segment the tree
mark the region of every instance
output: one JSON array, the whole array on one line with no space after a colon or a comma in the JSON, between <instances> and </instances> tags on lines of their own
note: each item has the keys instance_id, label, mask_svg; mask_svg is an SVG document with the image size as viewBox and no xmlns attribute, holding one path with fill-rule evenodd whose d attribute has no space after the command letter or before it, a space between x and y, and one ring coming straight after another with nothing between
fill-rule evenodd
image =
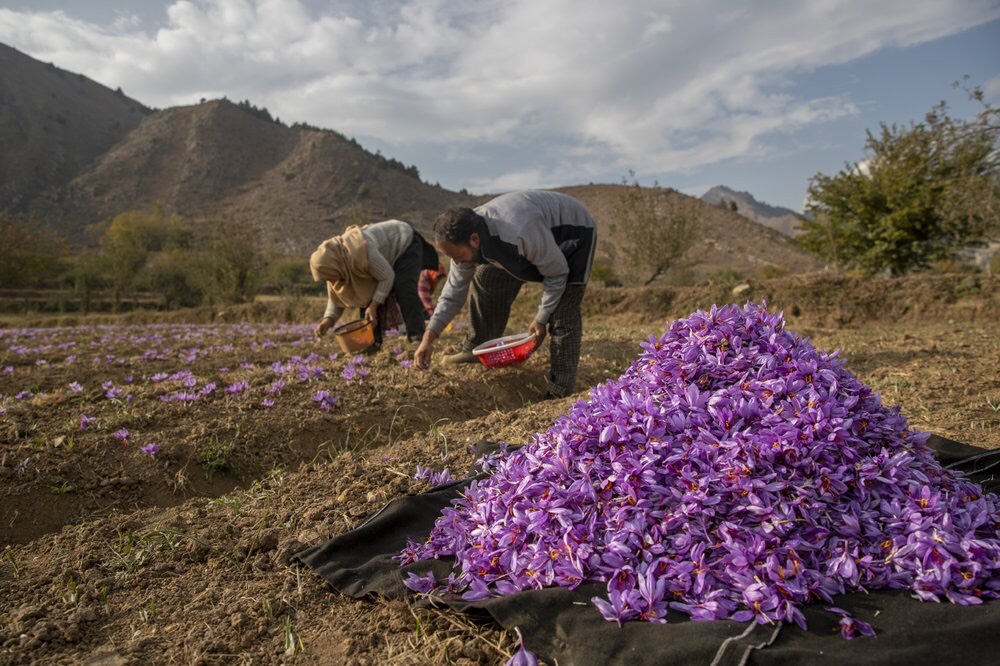
<instances>
[{"instance_id":1,"label":"tree","mask_svg":"<svg viewBox=\"0 0 1000 666\"><path fill-rule=\"evenodd\" d=\"M158 253L151 259L144 273L143 284L163 297L163 304L166 309L178 307L193 307L201 304L204 297L204 288L199 278L203 269L199 263L197 254L174 248Z\"/></svg>"},{"instance_id":2,"label":"tree","mask_svg":"<svg viewBox=\"0 0 1000 666\"><path fill-rule=\"evenodd\" d=\"M59 234L34 222L22 222L6 212L0 215L0 287L21 287L34 285L61 275L63 268L62 264L66 251L66 242Z\"/></svg>"},{"instance_id":3,"label":"tree","mask_svg":"<svg viewBox=\"0 0 1000 666\"><path fill-rule=\"evenodd\" d=\"M105 287L108 281L106 273L106 263L98 253L89 250L85 250L76 256L70 271L70 276L73 282L74 291L80 297L81 309L84 314L90 311L95 292Z\"/></svg>"},{"instance_id":4,"label":"tree","mask_svg":"<svg viewBox=\"0 0 1000 666\"><path fill-rule=\"evenodd\" d=\"M205 276L208 280L205 289L207 295L214 300L230 303L241 303L253 301L259 289L262 275L266 269L257 236L253 230L232 222L223 222L215 228L204 255Z\"/></svg>"},{"instance_id":5,"label":"tree","mask_svg":"<svg viewBox=\"0 0 1000 666\"><path fill-rule=\"evenodd\" d=\"M879 133L867 132L865 161L848 165L835 176L816 174L808 187L810 219L803 220L799 242L808 250L838 266L872 274L886 270L895 275L924 268L997 233L997 198L1000 191L1000 156L996 147L1000 130L1000 112L983 101L978 88L969 94L984 105L982 111L969 121L950 118L945 102L938 103L922 122L903 127L881 124Z\"/></svg>"},{"instance_id":6,"label":"tree","mask_svg":"<svg viewBox=\"0 0 1000 666\"><path fill-rule=\"evenodd\" d=\"M299 256L272 256L268 262L269 267L268 276L268 282L284 296L298 298L303 292L314 291L320 291L314 287L309 268L308 261Z\"/></svg>"},{"instance_id":7,"label":"tree","mask_svg":"<svg viewBox=\"0 0 1000 666\"><path fill-rule=\"evenodd\" d=\"M113 309L117 311L123 294L135 286L152 253L160 252L169 249L182 249L188 247L191 241L191 232L183 226L177 216L167 218L159 206L152 211L144 212L127 211L116 216L103 228L100 239L100 256L113 293Z\"/></svg>"},{"instance_id":8,"label":"tree","mask_svg":"<svg viewBox=\"0 0 1000 666\"><path fill-rule=\"evenodd\" d=\"M672 196L657 186L650 188L642 188L635 178L634 172L630 172L631 184L623 179L624 188L618 199L614 219L609 226L617 241L613 253L617 272L647 286L680 261L694 242L694 233L697 216L695 203L683 200L678 194Z\"/></svg>"}]
</instances>

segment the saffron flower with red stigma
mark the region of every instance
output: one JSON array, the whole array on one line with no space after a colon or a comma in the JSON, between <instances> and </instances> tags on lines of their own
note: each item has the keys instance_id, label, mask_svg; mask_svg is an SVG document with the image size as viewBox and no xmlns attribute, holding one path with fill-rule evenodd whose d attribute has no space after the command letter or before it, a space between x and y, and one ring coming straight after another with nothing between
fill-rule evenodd
<instances>
[{"instance_id":1,"label":"saffron flower with red stigma","mask_svg":"<svg viewBox=\"0 0 1000 666\"><path fill-rule=\"evenodd\" d=\"M592 601L607 620L664 622L669 608L684 612L694 619L806 623L800 607L855 590L908 589L923 600L973 604L1000 597L1000 500L957 472L943 468L925 443L929 435L909 429L906 419L848 371L838 353L825 353L786 329L782 315L758 305L714 307L671 323L665 334L642 344L642 353L619 378L598 386L524 446L480 461L488 476L472 483L439 517L425 542L410 541L397 557L404 564L435 558L455 558L451 577L436 586L472 600L550 586L576 587L583 582L604 583L607 592ZM845 638L872 634L872 627L845 614L838 623Z\"/></svg>"}]
</instances>

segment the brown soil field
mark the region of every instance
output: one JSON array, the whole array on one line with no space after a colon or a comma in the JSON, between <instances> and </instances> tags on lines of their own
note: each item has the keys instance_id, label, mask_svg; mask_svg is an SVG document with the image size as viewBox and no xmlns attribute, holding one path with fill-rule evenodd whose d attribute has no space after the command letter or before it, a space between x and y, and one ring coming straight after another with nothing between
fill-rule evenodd
<instances>
[{"instance_id":1,"label":"brown soil field","mask_svg":"<svg viewBox=\"0 0 1000 666\"><path fill-rule=\"evenodd\" d=\"M319 577L288 562L292 553L352 529L393 497L429 487L413 479L417 464L463 476L473 461L468 447L482 439L520 443L547 427L589 388L624 371L648 336L662 334L664 322L716 304L766 300L770 309L785 311L787 326L824 350L840 349L849 369L909 419L911 426L980 447L1000 449L1000 279L965 275L876 280L813 275L745 285L646 290L590 288L585 304L586 327L577 394L572 399L540 402L549 355L545 348L519 367L496 370L435 365L426 373L406 366L414 347L392 336L378 352L362 356L340 354L333 340L311 338L311 319L323 310L321 301L267 302L217 312L135 313L118 317L7 319L0 328L0 538L0 661L7 663L356 663L360 664L503 663L516 647L514 638L498 627L406 601L356 600L333 594ZM517 304L511 325L526 324L538 293L527 289ZM455 332L441 341L439 354L460 339Z\"/></svg>"}]
</instances>

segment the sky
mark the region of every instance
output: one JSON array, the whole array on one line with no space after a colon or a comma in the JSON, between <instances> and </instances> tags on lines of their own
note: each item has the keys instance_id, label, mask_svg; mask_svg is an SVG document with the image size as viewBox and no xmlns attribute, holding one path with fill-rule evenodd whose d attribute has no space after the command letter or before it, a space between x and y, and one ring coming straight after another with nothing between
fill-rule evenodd
<instances>
[{"instance_id":1,"label":"sky","mask_svg":"<svg viewBox=\"0 0 1000 666\"><path fill-rule=\"evenodd\" d=\"M369 149L418 167L423 181L481 193L629 180L672 187L697 197L716 184L748 192L768 204L801 210L810 178L819 173L831 175L864 157L865 130L917 122L940 100L948 101L953 117L970 118L978 108L952 83L968 75L968 85L981 86L992 104L1000 103L1000 0L396 0L0 0L0 41L35 58L83 75L157 109L224 97L261 106L286 123L301 122L338 131Z\"/></svg>"}]
</instances>

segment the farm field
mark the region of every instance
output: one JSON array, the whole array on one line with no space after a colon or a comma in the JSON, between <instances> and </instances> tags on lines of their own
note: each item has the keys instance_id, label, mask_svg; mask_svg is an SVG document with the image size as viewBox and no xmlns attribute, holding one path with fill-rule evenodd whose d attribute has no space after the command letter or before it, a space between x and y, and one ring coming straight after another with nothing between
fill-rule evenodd
<instances>
[{"instance_id":1,"label":"farm field","mask_svg":"<svg viewBox=\"0 0 1000 666\"><path fill-rule=\"evenodd\" d=\"M788 281L749 286L737 296L722 288L663 293L592 289L576 397L541 403L548 355L545 347L521 367L492 371L477 366L415 370L404 336L389 337L379 352L367 355L340 354L333 339L313 340L310 321L274 323L264 311L243 313L254 321L182 322L177 313L149 322L96 320L61 327L11 324L0 330L0 538L0 596L11 601L0 610L0 648L5 662L186 663L503 663L515 648L515 639L500 629L448 612L413 606L403 601L358 601L331 594L317 575L288 565L291 554L353 528L392 497L430 487L414 477L418 466L462 477L473 461L468 446L483 439L520 443L547 426L588 388L623 372L648 336L662 334L664 321L716 303L766 299L772 309L786 310L789 327L823 350L841 349L850 370L908 418L912 427L985 448L1000 448L1000 339L994 330L1000 314L997 279L954 277L867 284ZM514 319L530 311L535 295L524 294ZM455 333L439 345L439 354L459 338Z\"/></svg>"}]
</instances>

